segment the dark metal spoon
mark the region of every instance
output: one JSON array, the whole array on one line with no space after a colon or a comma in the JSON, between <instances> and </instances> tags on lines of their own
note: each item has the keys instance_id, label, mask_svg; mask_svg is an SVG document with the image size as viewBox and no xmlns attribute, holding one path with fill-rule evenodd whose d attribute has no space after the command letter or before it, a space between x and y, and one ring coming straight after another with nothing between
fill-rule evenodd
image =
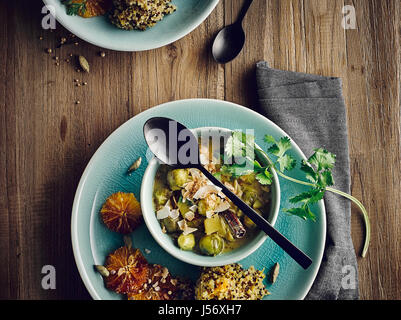
<instances>
[{"instance_id":1,"label":"dark metal spoon","mask_svg":"<svg viewBox=\"0 0 401 320\"><path fill-rule=\"evenodd\" d=\"M245 34L242 27L242 22L253 0L246 0L242 8L238 18L235 23L225 27L218 33L214 41L212 48L212 54L215 60L219 63L223 64L228 62L234 59L241 51L244 45L245 41Z\"/></svg>"},{"instance_id":2,"label":"dark metal spoon","mask_svg":"<svg viewBox=\"0 0 401 320\"><path fill-rule=\"evenodd\" d=\"M219 187L226 196L257 225L275 242L297 262L306 270L311 264L312 260L279 232L265 219L234 194L207 170L201 165L200 160L198 139L188 128L176 121L162 117L156 117L148 120L143 127L145 139L150 149L157 158L162 162L173 167L186 168L195 168L200 170L215 186Z\"/></svg>"}]
</instances>

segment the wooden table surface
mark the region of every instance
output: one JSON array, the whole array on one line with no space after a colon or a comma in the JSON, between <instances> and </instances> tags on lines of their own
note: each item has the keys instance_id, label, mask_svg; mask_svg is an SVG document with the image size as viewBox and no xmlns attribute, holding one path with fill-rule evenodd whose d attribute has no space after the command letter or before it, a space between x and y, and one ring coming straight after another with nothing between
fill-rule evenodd
<instances>
[{"instance_id":1,"label":"wooden table surface","mask_svg":"<svg viewBox=\"0 0 401 320\"><path fill-rule=\"evenodd\" d=\"M361 299L401 299L401 216L399 207L401 198L400 93L401 52L400 48L401 10L399 0L255 0L244 22L247 37L245 48L237 59L225 66L214 63L210 52L211 42L218 30L235 19L243 1L233 0L221 1L209 17L194 31L184 38L168 46L147 52L129 53L106 51L106 58L99 57L100 48L83 42L56 49L59 39L69 33L60 25L52 32L41 29L41 1L21 0L0 3L0 134L0 256L2 275L0 279L0 299L83 299L90 298L79 276L73 257L70 238L70 218L74 193L81 175L90 158L105 138L121 124L142 111L164 102L187 98L213 98L227 100L257 109L255 90L255 62L266 59L274 68L342 77L347 108L352 174L352 193L366 205L372 224L371 246L366 259L358 258ZM356 251L360 254L365 233L359 210L353 207L352 234ZM343 4L354 5L356 12L357 30L344 30L341 25ZM43 265L55 265L57 274L56 290L44 290L41 286ZM91 74L76 73L74 63L65 61L71 53L84 55L90 62ZM86 82L87 86L75 87L74 78ZM44 53L46 48L52 48L53 54ZM51 58L59 56L59 65Z\"/></svg>"}]
</instances>

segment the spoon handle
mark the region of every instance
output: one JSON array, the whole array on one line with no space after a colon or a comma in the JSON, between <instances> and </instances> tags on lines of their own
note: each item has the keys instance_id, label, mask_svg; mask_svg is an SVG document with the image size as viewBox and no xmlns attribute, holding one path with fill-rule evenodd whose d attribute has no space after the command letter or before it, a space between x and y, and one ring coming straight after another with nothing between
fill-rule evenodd
<instances>
[{"instance_id":1,"label":"spoon handle","mask_svg":"<svg viewBox=\"0 0 401 320\"><path fill-rule=\"evenodd\" d=\"M305 269L306 269L312 264L312 260L304 253L293 244L270 224L270 223L249 206L233 193L208 171L202 166L198 167L207 178L215 185L221 188L223 193L242 211L258 226L275 242L286 252L299 264Z\"/></svg>"},{"instance_id":2,"label":"spoon handle","mask_svg":"<svg viewBox=\"0 0 401 320\"><path fill-rule=\"evenodd\" d=\"M237 23L242 24L242 20L243 20L249 8L253 1L254 0L245 0L245 2L241 9L241 10L237 19Z\"/></svg>"}]
</instances>

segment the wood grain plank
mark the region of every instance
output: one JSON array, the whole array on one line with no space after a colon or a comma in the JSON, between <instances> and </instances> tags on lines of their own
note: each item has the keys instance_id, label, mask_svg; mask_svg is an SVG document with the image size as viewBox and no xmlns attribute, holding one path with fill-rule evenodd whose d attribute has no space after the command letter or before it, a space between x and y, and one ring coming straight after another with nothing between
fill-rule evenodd
<instances>
[{"instance_id":1,"label":"wood grain plank","mask_svg":"<svg viewBox=\"0 0 401 320\"><path fill-rule=\"evenodd\" d=\"M349 80L346 99L349 108L350 140L351 157L353 172L352 178L353 182L352 192L366 204L372 223L372 241L368 259L359 259L359 274L361 286L361 294L364 299L400 299L400 252L399 248L400 236L396 229L399 222L397 201L388 200L394 195L400 194L400 111L400 61L400 41L399 25L400 17L400 3L392 1L354 1L348 3L355 6L357 14L358 30L347 30L347 72ZM355 217L353 225L354 242L359 249L364 232L357 217L358 213L355 209Z\"/></svg>"}]
</instances>

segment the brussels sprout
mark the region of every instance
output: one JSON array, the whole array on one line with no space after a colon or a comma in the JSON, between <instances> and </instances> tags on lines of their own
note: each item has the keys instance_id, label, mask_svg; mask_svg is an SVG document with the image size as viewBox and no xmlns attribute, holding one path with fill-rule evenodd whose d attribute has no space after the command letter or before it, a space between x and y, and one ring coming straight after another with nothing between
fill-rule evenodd
<instances>
[{"instance_id":1,"label":"brussels sprout","mask_svg":"<svg viewBox=\"0 0 401 320\"><path fill-rule=\"evenodd\" d=\"M154 193L154 197L155 203L157 208L163 207L167 202L171 195L171 193L169 189L165 188L161 187L163 188L158 188Z\"/></svg>"},{"instance_id":2,"label":"brussels sprout","mask_svg":"<svg viewBox=\"0 0 401 320\"><path fill-rule=\"evenodd\" d=\"M217 255L221 253L223 251L224 247L224 241L216 232L215 234L207 235L200 239L199 243L199 247L202 252L207 255Z\"/></svg>"},{"instance_id":3,"label":"brussels sprout","mask_svg":"<svg viewBox=\"0 0 401 320\"><path fill-rule=\"evenodd\" d=\"M186 251L190 251L194 248L195 244L195 238L193 234L192 233L187 235L181 234L178 238L178 244L181 249Z\"/></svg>"},{"instance_id":4,"label":"brussels sprout","mask_svg":"<svg viewBox=\"0 0 401 320\"><path fill-rule=\"evenodd\" d=\"M180 190L187 181L188 179L188 171L185 169L176 169L168 172L167 176L167 180L170 187L172 191L179 190Z\"/></svg>"}]
</instances>

